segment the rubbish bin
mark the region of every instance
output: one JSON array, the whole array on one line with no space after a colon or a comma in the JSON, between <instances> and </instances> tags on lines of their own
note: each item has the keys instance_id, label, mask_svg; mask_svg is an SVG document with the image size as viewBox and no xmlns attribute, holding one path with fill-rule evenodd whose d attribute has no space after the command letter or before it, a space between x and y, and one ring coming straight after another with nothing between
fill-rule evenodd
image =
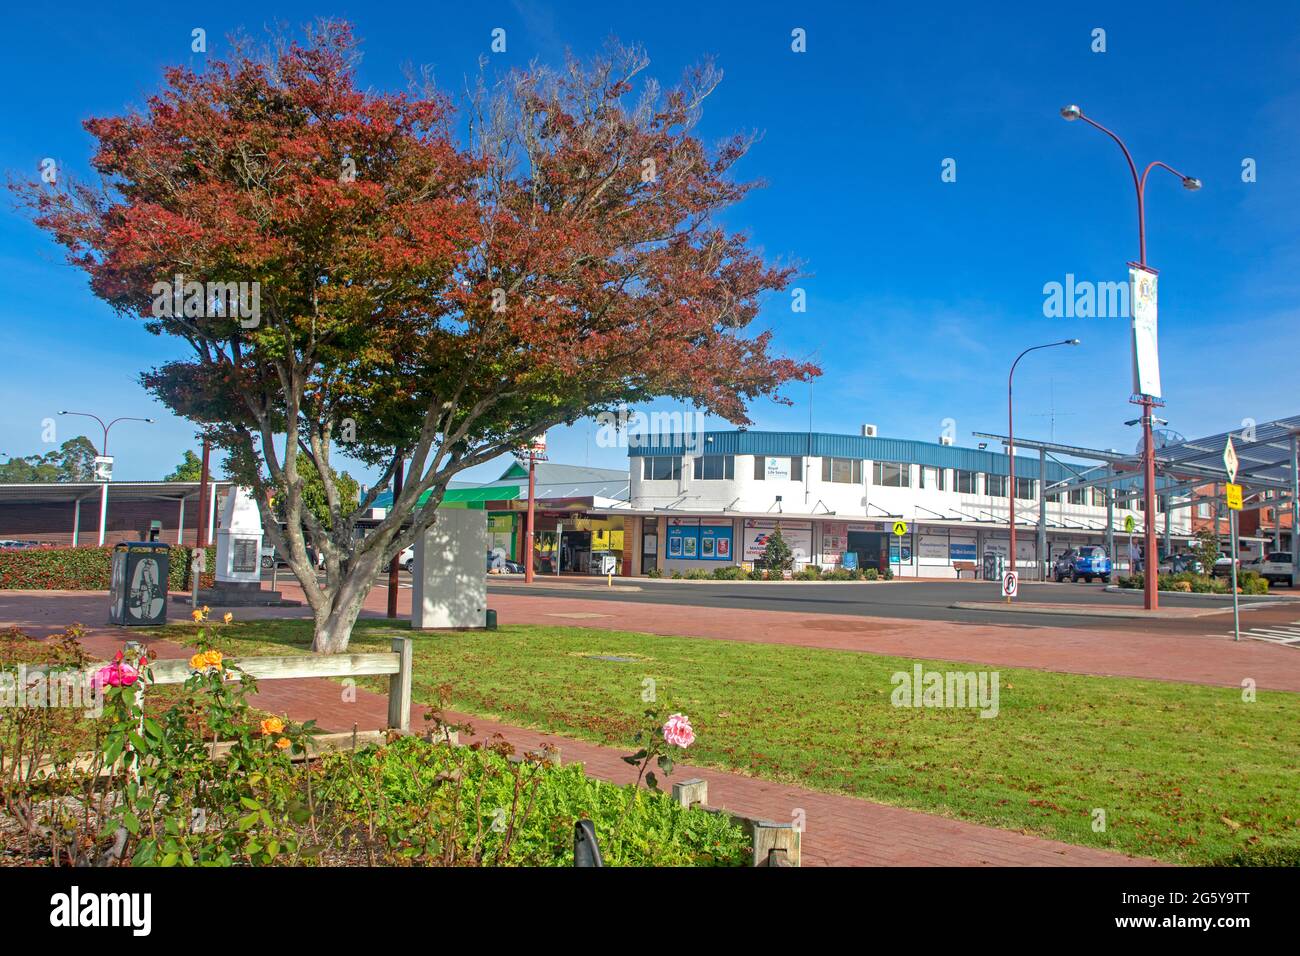
<instances>
[{"instance_id":1,"label":"rubbish bin","mask_svg":"<svg viewBox=\"0 0 1300 956\"><path fill-rule=\"evenodd\" d=\"M1004 571L1005 558L1002 554L995 552L986 552L983 557L982 575L985 581L1001 581Z\"/></svg>"},{"instance_id":2,"label":"rubbish bin","mask_svg":"<svg viewBox=\"0 0 1300 956\"><path fill-rule=\"evenodd\" d=\"M122 542L114 547L112 557L110 591L110 623L126 626L142 626L166 623L169 567L169 547L165 542Z\"/></svg>"}]
</instances>

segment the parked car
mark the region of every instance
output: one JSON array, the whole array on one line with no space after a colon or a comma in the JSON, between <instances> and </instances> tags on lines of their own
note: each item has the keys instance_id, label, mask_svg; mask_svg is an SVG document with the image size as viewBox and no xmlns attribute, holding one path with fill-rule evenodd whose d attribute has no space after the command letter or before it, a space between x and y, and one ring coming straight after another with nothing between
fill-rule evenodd
<instances>
[{"instance_id":1,"label":"parked car","mask_svg":"<svg viewBox=\"0 0 1300 956\"><path fill-rule=\"evenodd\" d=\"M1291 552L1279 552L1270 552L1259 566L1259 572L1270 584L1291 583L1293 570L1293 557Z\"/></svg>"},{"instance_id":2,"label":"parked car","mask_svg":"<svg viewBox=\"0 0 1300 956\"><path fill-rule=\"evenodd\" d=\"M1070 549L1057 558L1053 567L1053 575L1058 584L1068 578L1075 583L1082 578L1090 584L1095 578L1107 579L1112 572L1112 562L1103 548L1095 546L1086 546L1076 549Z\"/></svg>"},{"instance_id":3,"label":"parked car","mask_svg":"<svg viewBox=\"0 0 1300 956\"><path fill-rule=\"evenodd\" d=\"M1220 554L1214 565L1211 574L1215 577L1231 577L1233 564L1234 559L1226 554ZM1240 559L1236 559L1239 573L1241 569L1240 563Z\"/></svg>"},{"instance_id":4,"label":"parked car","mask_svg":"<svg viewBox=\"0 0 1300 956\"><path fill-rule=\"evenodd\" d=\"M398 565L409 573L413 573L414 563L414 547L411 545L404 549L398 556Z\"/></svg>"},{"instance_id":5,"label":"parked car","mask_svg":"<svg viewBox=\"0 0 1300 956\"><path fill-rule=\"evenodd\" d=\"M273 545L264 543L261 550L261 567L266 570L270 570L275 566L288 567L288 561ZM317 569L324 568L324 556L316 553L314 548L306 546L307 555Z\"/></svg>"}]
</instances>

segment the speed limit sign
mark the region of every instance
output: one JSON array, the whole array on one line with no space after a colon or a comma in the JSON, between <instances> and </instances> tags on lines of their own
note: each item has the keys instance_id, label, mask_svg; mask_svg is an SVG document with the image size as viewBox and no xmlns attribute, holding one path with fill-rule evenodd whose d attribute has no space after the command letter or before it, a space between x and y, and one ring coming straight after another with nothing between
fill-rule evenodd
<instances>
[{"instance_id":1,"label":"speed limit sign","mask_svg":"<svg viewBox=\"0 0 1300 956\"><path fill-rule=\"evenodd\" d=\"M1002 597L1011 598L1016 596L1018 592L1018 572L1013 570L1005 572L1002 581Z\"/></svg>"}]
</instances>

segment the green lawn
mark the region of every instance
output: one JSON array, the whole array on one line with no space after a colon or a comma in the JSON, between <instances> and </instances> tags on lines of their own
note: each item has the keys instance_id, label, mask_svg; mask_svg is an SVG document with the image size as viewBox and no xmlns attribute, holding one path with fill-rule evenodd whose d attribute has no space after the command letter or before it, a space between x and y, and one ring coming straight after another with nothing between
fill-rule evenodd
<instances>
[{"instance_id":1,"label":"green lawn","mask_svg":"<svg viewBox=\"0 0 1300 956\"><path fill-rule=\"evenodd\" d=\"M688 714L699 737L686 758L694 763L1093 846L1188 863L1300 861L1300 695L1264 691L1250 704L1237 689L1000 668L1000 713L988 720L970 709L893 707L891 675L913 669L911 659L838 651L564 627L512 626L494 632L415 634L415 700L433 704L439 685L450 685L454 710L629 749L646 677L654 679L659 699ZM214 628L220 646L235 654L303 652L311 634L307 621L263 621ZM363 619L353 633L354 650L386 650L394 634L410 635L406 625ZM969 671L974 666L925 661L927 669ZM1106 831L1093 832L1093 810L1105 810ZM632 662L597 661L589 655L632 657Z\"/></svg>"}]
</instances>

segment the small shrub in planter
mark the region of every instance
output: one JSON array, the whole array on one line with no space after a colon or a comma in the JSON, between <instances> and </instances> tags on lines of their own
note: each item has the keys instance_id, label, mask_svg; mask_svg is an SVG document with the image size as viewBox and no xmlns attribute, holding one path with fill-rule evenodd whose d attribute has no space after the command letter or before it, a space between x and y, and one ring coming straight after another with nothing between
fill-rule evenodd
<instances>
[{"instance_id":1,"label":"small shrub in planter","mask_svg":"<svg viewBox=\"0 0 1300 956\"><path fill-rule=\"evenodd\" d=\"M747 580L750 574L742 567L738 566L716 567L711 574L713 578L719 580Z\"/></svg>"},{"instance_id":2,"label":"small shrub in planter","mask_svg":"<svg viewBox=\"0 0 1300 956\"><path fill-rule=\"evenodd\" d=\"M875 581L879 579L879 570L873 567L863 570L863 579L867 581Z\"/></svg>"},{"instance_id":3,"label":"small shrub in planter","mask_svg":"<svg viewBox=\"0 0 1300 956\"><path fill-rule=\"evenodd\" d=\"M658 579L663 578L663 571L659 568L656 567L647 572L647 578Z\"/></svg>"},{"instance_id":4,"label":"small shrub in planter","mask_svg":"<svg viewBox=\"0 0 1300 956\"><path fill-rule=\"evenodd\" d=\"M821 580L823 576L820 568L815 565L809 565L794 574L794 578L804 581L817 581Z\"/></svg>"},{"instance_id":5,"label":"small shrub in planter","mask_svg":"<svg viewBox=\"0 0 1300 956\"><path fill-rule=\"evenodd\" d=\"M712 573L704 569L691 569L686 573L685 578L689 580L709 580L713 578Z\"/></svg>"}]
</instances>

